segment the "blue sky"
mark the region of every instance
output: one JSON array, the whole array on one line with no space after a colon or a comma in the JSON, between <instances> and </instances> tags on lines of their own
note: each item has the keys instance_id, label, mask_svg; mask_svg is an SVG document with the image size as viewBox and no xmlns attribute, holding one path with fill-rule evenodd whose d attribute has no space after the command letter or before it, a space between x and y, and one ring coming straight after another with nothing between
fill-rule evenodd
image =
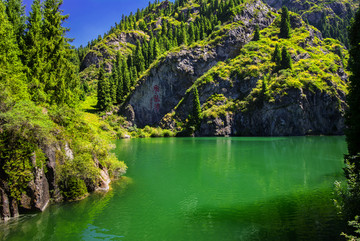
<instances>
[{"instance_id":1,"label":"blue sky","mask_svg":"<svg viewBox=\"0 0 360 241\"><path fill-rule=\"evenodd\" d=\"M70 38L76 38L72 44L76 46L85 45L91 40L95 38L100 34L102 35L109 30L111 26L114 26L115 22L120 22L122 14L128 15L131 12L135 13L138 7L140 9L148 6L149 1L154 2L154 0L63 0L62 10L64 10L64 14L69 14L70 16L64 26L70 28L70 32L66 35ZM31 5L33 0L23 0L27 12L31 10Z\"/></svg>"}]
</instances>

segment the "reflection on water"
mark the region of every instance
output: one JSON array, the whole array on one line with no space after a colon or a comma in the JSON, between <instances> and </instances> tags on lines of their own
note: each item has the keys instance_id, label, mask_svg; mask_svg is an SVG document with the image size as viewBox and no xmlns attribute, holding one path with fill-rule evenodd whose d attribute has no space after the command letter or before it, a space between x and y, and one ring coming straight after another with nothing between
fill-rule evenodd
<instances>
[{"instance_id":1,"label":"reflection on water","mask_svg":"<svg viewBox=\"0 0 360 241\"><path fill-rule=\"evenodd\" d=\"M129 167L127 175L132 178L133 182L117 182L113 184L113 190L106 195L97 194L79 202L52 206L43 213L39 214L23 216L0 226L0 240L336 240L343 228L332 202L332 194L333 182L342 178L342 159L346 149L344 137L294 137L292 138L185 138L122 140L117 141L116 153L121 160L126 160Z\"/></svg>"}]
</instances>

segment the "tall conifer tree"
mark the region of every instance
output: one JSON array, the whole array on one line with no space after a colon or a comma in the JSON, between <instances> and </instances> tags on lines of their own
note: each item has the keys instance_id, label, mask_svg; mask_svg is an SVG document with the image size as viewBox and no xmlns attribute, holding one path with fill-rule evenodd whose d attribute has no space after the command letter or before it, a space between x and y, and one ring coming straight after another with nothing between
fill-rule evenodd
<instances>
[{"instance_id":1,"label":"tall conifer tree","mask_svg":"<svg viewBox=\"0 0 360 241\"><path fill-rule=\"evenodd\" d=\"M25 36L24 57L24 63L27 69L26 74L27 72L28 85L31 99L37 103L42 103L46 101L46 93L44 92L44 88L43 71L45 67L46 63L43 58L44 58L44 39L42 33L42 16L41 5L40 0L34 0L31 10L29 14L27 27L28 31L27 31Z\"/></svg>"},{"instance_id":2,"label":"tall conifer tree","mask_svg":"<svg viewBox=\"0 0 360 241\"><path fill-rule=\"evenodd\" d=\"M276 64L275 71L277 71L281 64L281 53L279 47L279 46L280 45L276 44L274 52L272 57L272 61Z\"/></svg>"},{"instance_id":3,"label":"tall conifer tree","mask_svg":"<svg viewBox=\"0 0 360 241\"><path fill-rule=\"evenodd\" d=\"M360 153L360 88L360 9L356 14L353 22L350 29L349 34L349 40L351 47L349 52L350 56L349 63L349 67L352 72L350 76L349 93L347 97L347 101L349 108L346 114L346 121L347 127L346 136L348 147L349 155L355 155ZM357 163L357 171L360 172L360 163Z\"/></svg>"},{"instance_id":4,"label":"tall conifer tree","mask_svg":"<svg viewBox=\"0 0 360 241\"><path fill-rule=\"evenodd\" d=\"M193 90L193 101L192 118L193 119L192 122L194 123L192 123L195 127L196 130L199 127L201 119L201 109L197 87L194 87Z\"/></svg>"},{"instance_id":5,"label":"tall conifer tree","mask_svg":"<svg viewBox=\"0 0 360 241\"><path fill-rule=\"evenodd\" d=\"M66 15L62 15L62 10L60 10L63 0L45 0L44 5L44 21L42 27L42 31L44 39L44 60L46 64L43 75L44 75L45 92L47 93L49 103L55 103L58 105L66 104L73 105L76 100L77 96L78 81L76 73L76 66L69 60L72 56L73 52L68 44L68 40L65 36L67 29L62 26L63 22L69 17Z\"/></svg>"},{"instance_id":6,"label":"tall conifer tree","mask_svg":"<svg viewBox=\"0 0 360 241\"><path fill-rule=\"evenodd\" d=\"M260 40L260 34L259 25L256 25L254 35L253 40L256 41Z\"/></svg>"},{"instance_id":7,"label":"tall conifer tree","mask_svg":"<svg viewBox=\"0 0 360 241\"><path fill-rule=\"evenodd\" d=\"M110 88L109 81L105 76L105 69L104 71L105 66L103 64L100 68L99 72L98 83L98 88L97 93L98 99L98 103L97 105L99 109L104 110L108 110L111 104L111 93Z\"/></svg>"},{"instance_id":8,"label":"tall conifer tree","mask_svg":"<svg viewBox=\"0 0 360 241\"><path fill-rule=\"evenodd\" d=\"M289 13L287 7L283 6L282 8L281 19L280 28L280 32L279 37L282 38L290 38L290 31L291 29L290 24L290 20Z\"/></svg>"},{"instance_id":9,"label":"tall conifer tree","mask_svg":"<svg viewBox=\"0 0 360 241\"><path fill-rule=\"evenodd\" d=\"M25 76L23 73L23 67L21 62L19 58L20 52L17 44L12 24L8 20L8 18L5 12L5 6L3 2L4 1L0 1L0 93L8 92L15 100L26 99L28 95L27 94L25 82Z\"/></svg>"},{"instance_id":10,"label":"tall conifer tree","mask_svg":"<svg viewBox=\"0 0 360 241\"><path fill-rule=\"evenodd\" d=\"M347 98L347 102L349 106L346 112L345 121L347 127L346 134L346 138L348 146L348 154L345 159L346 167L344 168L348 186L347 189L346 196L342 199L345 200L343 213L345 214L348 221L356 219L353 226L358 230L355 230L356 236L350 235L345 235L348 240L359 240L358 236L360 232L360 228L358 216L360 215L360 138L359 140L360 132L360 57L360 10L358 10L350 27L349 36L350 47L349 56L350 54L349 63L349 67L352 73L350 76L349 91Z\"/></svg>"},{"instance_id":11,"label":"tall conifer tree","mask_svg":"<svg viewBox=\"0 0 360 241\"><path fill-rule=\"evenodd\" d=\"M20 49L21 50L23 50L24 44L24 37L26 26L25 21L26 23L25 10L22 0L7 0L6 5L6 12L8 16L8 20L12 23L14 31L15 36Z\"/></svg>"},{"instance_id":12,"label":"tall conifer tree","mask_svg":"<svg viewBox=\"0 0 360 241\"><path fill-rule=\"evenodd\" d=\"M291 69L292 67L292 62L291 57L285 46L282 49L281 57L282 55L280 69L289 69L287 68Z\"/></svg>"}]
</instances>

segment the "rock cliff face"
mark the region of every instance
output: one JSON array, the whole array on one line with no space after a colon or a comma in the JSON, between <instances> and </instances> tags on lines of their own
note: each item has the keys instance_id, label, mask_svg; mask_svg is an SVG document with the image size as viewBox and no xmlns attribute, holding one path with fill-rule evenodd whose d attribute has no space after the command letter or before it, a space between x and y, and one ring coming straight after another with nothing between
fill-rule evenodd
<instances>
[{"instance_id":1,"label":"rock cliff face","mask_svg":"<svg viewBox=\"0 0 360 241\"><path fill-rule=\"evenodd\" d=\"M260 1L255 1L247 6L241 14L235 17L236 24L229 30L225 30L220 40L209 41L210 44L204 46L186 47L182 47L179 51L170 53L159 61L152 69L150 69L148 75L141 79L122 110L129 120L138 126L143 127L146 125L158 125L165 114L171 111L179 102L184 95L187 89L201 76L219 61L224 61L237 55L242 47L251 40L254 29L257 24L262 28L269 26L273 22L274 17L271 13L270 9Z\"/></svg>"},{"instance_id":2,"label":"rock cliff face","mask_svg":"<svg viewBox=\"0 0 360 241\"><path fill-rule=\"evenodd\" d=\"M141 42L148 38L142 31L129 31L125 32L121 32L117 34L113 34L108 36L105 42L105 45L100 45L94 46L90 52L85 56L81 64L81 71L95 64L98 69L99 67L99 63L105 60L110 60L115 58L115 54L118 50L124 54L126 54L128 50L126 50L132 46L136 45L137 39ZM111 70L111 64L109 63L107 69Z\"/></svg>"},{"instance_id":3,"label":"rock cliff face","mask_svg":"<svg viewBox=\"0 0 360 241\"><path fill-rule=\"evenodd\" d=\"M352 0L348 1L342 0L337 1L313 0L292 0L286 1L268 0L264 0L264 2L277 9L279 9L284 5L291 11L298 13L302 18L305 21L321 30L325 37L330 37L338 39L348 46L347 33L347 27L349 24L351 19L354 15L354 10L358 9L358 2Z\"/></svg>"},{"instance_id":4,"label":"rock cliff face","mask_svg":"<svg viewBox=\"0 0 360 241\"><path fill-rule=\"evenodd\" d=\"M17 217L19 214L38 211L44 211L51 202L60 202L64 200L57 183L57 179L56 172L57 166L64 163L64 158L58 153L64 153L66 158L70 159L73 158L73 154L67 143L62 148L60 143L52 143L54 144L45 145L41 147L47 159L46 163L46 167L37 167L36 162L36 156L34 155L31 159L33 166L35 167L33 171L33 179L29 182L25 193L23 193L19 201L11 197L9 187L7 183L0 179L0 218L6 220L12 217ZM99 190L101 191L109 189L110 178L105 167L101 167L99 180L96 186L91 191Z\"/></svg>"},{"instance_id":5,"label":"rock cliff face","mask_svg":"<svg viewBox=\"0 0 360 241\"><path fill-rule=\"evenodd\" d=\"M244 46L250 42L255 25L259 24L261 29L267 28L274 20L271 10L260 2L256 2L244 9L241 15L235 16L234 23L220 39L203 46L183 47L171 53L159 60L139 82L134 91L129 97L121 111L132 123L140 127L147 125L161 126L165 128L176 129L176 122L185 123L192 109L192 95L190 90L193 85L197 85L203 112L210 99L215 95L223 96L224 101L210 102L213 108L223 109L217 114L205 115L195 135L202 136L225 136L230 135L253 136L280 136L322 134L331 135L338 135L343 134L344 126L343 115L346 107L344 90L336 87L342 85L348 80L340 60L336 60L339 67L336 72L325 70L341 83L336 84L333 80L325 80L327 88L333 88L332 92L304 87L295 88L287 87L284 93L274 94L272 101L258 96L255 101L247 101L246 108L238 106L259 86L265 73L249 74L245 77L240 75L231 75L227 78L223 79L215 74L214 80L201 85L194 82L204 81L204 76L220 62L227 64L235 58L241 58L240 52ZM291 55L293 63L302 63L306 60L312 58L315 49L319 49L318 54L325 55L334 49L323 43L322 33L305 24L298 15L292 15L291 20L292 29L298 29L297 34L308 33L304 38L296 41ZM253 54L251 62L255 62L254 68L264 63ZM271 73L275 76L282 75L277 73ZM314 79L318 78L315 73Z\"/></svg>"}]
</instances>

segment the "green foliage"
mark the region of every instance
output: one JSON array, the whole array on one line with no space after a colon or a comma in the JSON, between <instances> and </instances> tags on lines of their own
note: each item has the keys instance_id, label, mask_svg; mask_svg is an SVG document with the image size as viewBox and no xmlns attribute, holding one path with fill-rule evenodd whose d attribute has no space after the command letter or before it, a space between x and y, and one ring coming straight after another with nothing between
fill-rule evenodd
<instances>
[{"instance_id":1,"label":"green foliage","mask_svg":"<svg viewBox=\"0 0 360 241\"><path fill-rule=\"evenodd\" d=\"M350 76L349 93L347 99L349 107L346 113L346 122L347 126L346 135L348 146L349 155L345 159L345 174L348 186L346 191L342 196L343 203L342 210L348 220L356 219L353 221L349 221L349 223L354 229L350 231L350 235L345 234L345 237L351 240L356 240L360 239L358 236L360 232L360 227L358 221L358 217L360 214L360 143L359 139L360 129L360 109L359 105L360 101L360 25L360 9L356 14L354 20L351 25L349 33L349 38L351 47L350 52L349 67L352 72Z\"/></svg>"},{"instance_id":2,"label":"green foliage","mask_svg":"<svg viewBox=\"0 0 360 241\"><path fill-rule=\"evenodd\" d=\"M235 87L239 85L257 82L256 87L251 88L250 93L241 91L241 94L238 100L228 100L220 105L213 108L207 108L206 101L203 106L203 115L205 119L209 116L217 117L233 110L247 111L252 107L258 107L261 103L273 102L280 96L286 95L288 90L293 89L302 89L303 91L320 92L325 92L332 96L339 98L339 103L343 103L341 99L337 94L338 90L347 94L347 86L337 73L341 68L346 69L348 54L347 50L338 41L331 39L325 39L323 42L316 38L312 42L304 43L311 35L305 26L294 29L292 38L284 39L278 37L278 28L276 20L272 25L266 28L262 33L261 39L257 41L252 41L245 45L240 51L238 56L225 62L219 62L194 83L206 90L209 86L228 86L227 89ZM343 55L343 60L340 60L338 47L341 51ZM295 56L296 61L292 61L291 56ZM284 62L282 58L282 53L286 57ZM283 52L283 47L286 47Z\"/></svg>"},{"instance_id":3,"label":"green foliage","mask_svg":"<svg viewBox=\"0 0 360 241\"><path fill-rule=\"evenodd\" d=\"M68 178L67 177L66 181L61 182L59 186L62 191L62 193L67 200L75 200L83 198L88 192L87 191L86 185L84 181L81 179L77 177L72 176Z\"/></svg>"},{"instance_id":4,"label":"green foliage","mask_svg":"<svg viewBox=\"0 0 360 241\"><path fill-rule=\"evenodd\" d=\"M39 104L54 104L61 105L65 104L73 106L77 102L79 93L79 86L77 72L77 67L73 63L75 56L75 51L71 49L65 34L67 30L62 25L68 16L63 16L60 8L62 4L62 0L46 0L42 6L40 1L36 0L32 6L32 10L30 14L25 37L24 56L24 63L27 68L27 72L28 84L32 100Z\"/></svg>"},{"instance_id":5,"label":"green foliage","mask_svg":"<svg viewBox=\"0 0 360 241\"><path fill-rule=\"evenodd\" d=\"M291 35L290 34L291 27L290 26L290 18L289 13L287 7L283 6L282 9L281 17L280 30L279 37L282 38L290 38Z\"/></svg>"},{"instance_id":6,"label":"green foliage","mask_svg":"<svg viewBox=\"0 0 360 241\"><path fill-rule=\"evenodd\" d=\"M17 43L21 50L24 46L24 32L26 27L25 22L25 8L22 3L22 0L7 0L6 3L6 13L8 17L8 19L13 26L15 36L16 36Z\"/></svg>"},{"instance_id":7,"label":"green foliage","mask_svg":"<svg viewBox=\"0 0 360 241\"><path fill-rule=\"evenodd\" d=\"M139 138L158 137L173 137L177 134L176 133L170 130L159 128L161 127L154 127L146 126L142 129L138 128L135 126L136 127L132 127L128 128L128 131L130 131L131 136L135 138Z\"/></svg>"},{"instance_id":8,"label":"green foliage","mask_svg":"<svg viewBox=\"0 0 360 241\"><path fill-rule=\"evenodd\" d=\"M257 41L260 40L260 32L259 27L260 26L256 25L254 34L253 41Z\"/></svg>"},{"instance_id":9,"label":"green foliage","mask_svg":"<svg viewBox=\"0 0 360 241\"><path fill-rule=\"evenodd\" d=\"M281 63L279 67L281 67L278 69L291 69L292 67L292 62L291 57L287 50L285 46L282 49L281 58L282 56L281 61Z\"/></svg>"},{"instance_id":10,"label":"green foliage","mask_svg":"<svg viewBox=\"0 0 360 241\"><path fill-rule=\"evenodd\" d=\"M8 21L8 17L5 13L5 8L4 3L0 0L0 92L7 91L11 98L15 100L19 100L28 98L25 81L26 81L25 75L23 73L23 67L19 58L20 52L17 44L16 38L12 24Z\"/></svg>"},{"instance_id":11,"label":"green foliage","mask_svg":"<svg viewBox=\"0 0 360 241\"><path fill-rule=\"evenodd\" d=\"M350 76L349 93L347 97L347 101L349 108L346 114L346 123L348 127L346 135L348 146L349 154L354 155L360 152L360 142L359 138L360 134L360 77L360 18L360 14L359 10L356 14L355 18L351 25L349 37L351 47L349 52L350 56L349 63L349 67L352 72ZM360 170L360 164L357 170Z\"/></svg>"},{"instance_id":12,"label":"green foliage","mask_svg":"<svg viewBox=\"0 0 360 241\"><path fill-rule=\"evenodd\" d=\"M275 48L274 52L272 56L272 60L276 65L276 69L274 70L278 71L280 66L281 66L282 57L279 49L279 45L278 42L275 46Z\"/></svg>"},{"instance_id":13,"label":"green foliage","mask_svg":"<svg viewBox=\"0 0 360 241\"><path fill-rule=\"evenodd\" d=\"M97 105L100 110L109 110L110 107L112 103L112 99L110 86L109 79L105 77L105 69L104 71L105 66L104 64L100 70L98 80L98 88L97 93L98 101Z\"/></svg>"},{"instance_id":14,"label":"green foliage","mask_svg":"<svg viewBox=\"0 0 360 241\"><path fill-rule=\"evenodd\" d=\"M127 167L123 162L119 162L114 155L110 155L110 134L101 130L99 126L89 121L93 116L81 112L73 107L78 102L79 88L77 71L78 57L65 36L67 30L61 25L68 16L63 16L60 8L62 0L46 0L42 5L39 0L35 0L26 25L25 24L22 2L18 0L8 0L5 8L4 1L0 1L0 181L6 183L12 198L18 201L39 168L46 170L47 157L42 149L50 145L61 146L61 150L56 151L57 172L55 174L60 188L66 199L76 199L83 196L95 187L99 176L100 168L107 168L110 175L119 176L125 173ZM115 77L109 85L110 105L116 99L117 89L117 83ZM84 91L88 91L89 87L86 81L83 85ZM73 155L66 154L70 150Z\"/></svg>"},{"instance_id":15,"label":"green foliage","mask_svg":"<svg viewBox=\"0 0 360 241\"><path fill-rule=\"evenodd\" d=\"M42 108L36 106L31 102L28 101L24 102L19 102L12 106L11 106L9 110L0 114L0 123L3 123L0 127L0 168L1 178L7 181L9 186L11 195L13 198L20 199L21 195L25 190L29 181L33 179L33 172L34 165L41 166L45 158L41 150L39 150L38 145L46 143L49 140L50 132L54 125L47 116L42 113ZM36 157L37 163L31 163L31 157Z\"/></svg>"},{"instance_id":16,"label":"green foliage","mask_svg":"<svg viewBox=\"0 0 360 241\"><path fill-rule=\"evenodd\" d=\"M198 129L201 122L201 109L199 97L198 91L196 86L194 87L193 88L193 93L192 91L193 99L193 105L191 121L190 120L191 124L196 128L194 129Z\"/></svg>"}]
</instances>

